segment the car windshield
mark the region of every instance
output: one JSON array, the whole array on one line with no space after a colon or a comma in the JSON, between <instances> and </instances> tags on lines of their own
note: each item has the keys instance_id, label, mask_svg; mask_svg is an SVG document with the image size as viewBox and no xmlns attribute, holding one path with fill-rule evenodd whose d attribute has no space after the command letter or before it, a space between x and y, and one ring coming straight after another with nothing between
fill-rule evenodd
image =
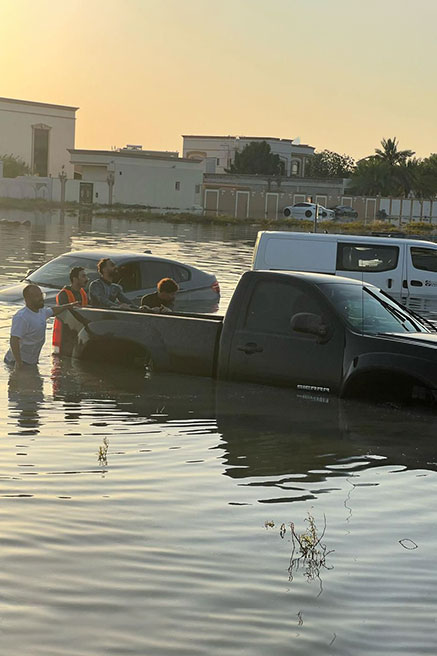
<instances>
[{"instance_id":1,"label":"car windshield","mask_svg":"<svg viewBox=\"0 0 437 656\"><path fill-rule=\"evenodd\" d=\"M329 283L320 286L321 291L325 294L346 322L353 330L367 334L372 334L410 332L431 332L425 321L402 306L376 288L344 283L333 284Z\"/></svg>"},{"instance_id":2,"label":"car windshield","mask_svg":"<svg viewBox=\"0 0 437 656\"><path fill-rule=\"evenodd\" d=\"M79 266L84 268L90 281L98 277L97 268L98 258L91 259L73 255L64 255L55 259L40 267L26 278L26 281L50 288L59 289L70 283L69 275L70 271L73 267Z\"/></svg>"}]
</instances>

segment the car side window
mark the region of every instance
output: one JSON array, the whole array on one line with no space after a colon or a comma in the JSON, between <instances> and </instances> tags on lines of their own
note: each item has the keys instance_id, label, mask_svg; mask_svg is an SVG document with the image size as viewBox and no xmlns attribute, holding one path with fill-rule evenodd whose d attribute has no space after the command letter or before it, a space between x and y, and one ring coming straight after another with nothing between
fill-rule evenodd
<instances>
[{"instance_id":1,"label":"car side window","mask_svg":"<svg viewBox=\"0 0 437 656\"><path fill-rule=\"evenodd\" d=\"M174 272L173 268L173 264L174 263L156 260L150 260L141 262L141 288L146 289L155 288L157 284L162 278L173 277Z\"/></svg>"},{"instance_id":2,"label":"car side window","mask_svg":"<svg viewBox=\"0 0 437 656\"><path fill-rule=\"evenodd\" d=\"M411 247L411 255L413 266L417 269L426 271L431 272L437 272L437 249L426 248L418 247Z\"/></svg>"},{"instance_id":3,"label":"car side window","mask_svg":"<svg viewBox=\"0 0 437 656\"><path fill-rule=\"evenodd\" d=\"M174 280L178 283L185 282L191 279L191 273L189 270L182 266L177 265L173 265L172 270L173 271L172 276Z\"/></svg>"},{"instance_id":4,"label":"car side window","mask_svg":"<svg viewBox=\"0 0 437 656\"><path fill-rule=\"evenodd\" d=\"M337 250L337 262L336 266L337 270L342 271L379 272L392 270L397 267L399 258L399 246L373 244L369 243L349 243L338 243Z\"/></svg>"},{"instance_id":5,"label":"car side window","mask_svg":"<svg viewBox=\"0 0 437 656\"><path fill-rule=\"evenodd\" d=\"M252 293L247 309L244 328L249 331L276 334L285 334L290 336L290 320L296 313L307 312L323 316L324 310L322 304L313 291L309 288L283 281L265 280L257 283Z\"/></svg>"},{"instance_id":6,"label":"car side window","mask_svg":"<svg viewBox=\"0 0 437 656\"><path fill-rule=\"evenodd\" d=\"M130 263L123 264L118 267L119 276L116 282L122 286L124 292L126 293L134 291L141 289L140 280L140 267L138 262L128 262Z\"/></svg>"}]
</instances>

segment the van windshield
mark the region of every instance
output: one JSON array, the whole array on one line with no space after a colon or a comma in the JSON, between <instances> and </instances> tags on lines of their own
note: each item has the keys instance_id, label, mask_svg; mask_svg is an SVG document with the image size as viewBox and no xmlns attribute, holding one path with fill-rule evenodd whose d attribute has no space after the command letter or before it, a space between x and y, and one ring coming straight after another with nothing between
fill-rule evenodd
<instances>
[{"instance_id":1,"label":"van windshield","mask_svg":"<svg viewBox=\"0 0 437 656\"><path fill-rule=\"evenodd\" d=\"M320 289L331 302L348 325L354 330L362 333L369 334L411 332L432 332L426 321L415 315L376 288L344 283L327 283L320 285Z\"/></svg>"}]
</instances>

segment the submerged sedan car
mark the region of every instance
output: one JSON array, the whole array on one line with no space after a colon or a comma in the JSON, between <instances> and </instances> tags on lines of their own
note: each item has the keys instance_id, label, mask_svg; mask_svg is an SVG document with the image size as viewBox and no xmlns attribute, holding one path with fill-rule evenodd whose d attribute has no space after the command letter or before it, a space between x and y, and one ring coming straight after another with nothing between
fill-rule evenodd
<instances>
[{"instance_id":1,"label":"submerged sedan car","mask_svg":"<svg viewBox=\"0 0 437 656\"><path fill-rule=\"evenodd\" d=\"M32 283L40 285L48 304L55 302L56 295L63 286L69 283L69 271L76 266L84 267L90 282L98 277L97 264L101 258L110 257L118 267L118 283L122 285L125 294L135 303L139 303L143 295L155 291L157 282L166 277L172 278L178 283L180 290L177 296L176 307L180 309L185 307L194 311L211 311L217 306L220 296L219 284L215 276L189 265L150 254L108 250L91 250L66 253L57 257L35 270L28 273L19 284L0 289L0 302L22 302L22 292L26 284Z\"/></svg>"}]
</instances>

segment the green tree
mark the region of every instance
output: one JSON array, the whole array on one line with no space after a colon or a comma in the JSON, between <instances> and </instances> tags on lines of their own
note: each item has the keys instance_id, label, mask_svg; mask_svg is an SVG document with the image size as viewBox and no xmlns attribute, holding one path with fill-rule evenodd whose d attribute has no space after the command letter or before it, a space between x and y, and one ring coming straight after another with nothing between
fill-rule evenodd
<instances>
[{"instance_id":1,"label":"green tree","mask_svg":"<svg viewBox=\"0 0 437 656\"><path fill-rule=\"evenodd\" d=\"M376 148L374 158L385 162L392 166L404 164L410 158L415 154L414 151L408 150L398 150L398 142L395 136L392 140L391 138L381 140L381 148Z\"/></svg>"},{"instance_id":2,"label":"green tree","mask_svg":"<svg viewBox=\"0 0 437 656\"><path fill-rule=\"evenodd\" d=\"M245 146L241 152L236 152L234 160L226 171L230 173L276 175L280 175L284 173L284 166L280 159L279 155L271 153L270 145L265 141L259 142L252 142Z\"/></svg>"},{"instance_id":3,"label":"green tree","mask_svg":"<svg viewBox=\"0 0 437 656\"><path fill-rule=\"evenodd\" d=\"M7 155L1 155L0 160L3 161L3 176L7 178L16 178L14 177L25 175L30 173L30 167L19 157L18 157L11 154Z\"/></svg>"},{"instance_id":4,"label":"green tree","mask_svg":"<svg viewBox=\"0 0 437 656\"><path fill-rule=\"evenodd\" d=\"M342 155L329 150L324 150L314 154L307 162L305 168L305 176L313 178L344 178L349 177L355 169L355 162L353 158L344 154Z\"/></svg>"},{"instance_id":5,"label":"green tree","mask_svg":"<svg viewBox=\"0 0 437 656\"><path fill-rule=\"evenodd\" d=\"M384 195L392 195L394 187L392 172L390 165L383 161L379 161L373 158L368 159L364 159L358 162L355 171L351 177L351 181L347 189L351 193L355 195L374 196L379 194Z\"/></svg>"},{"instance_id":6,"label":"green tree","mask_svg":"<svg viewBox=\"0 0 437 656\"><path fill-rule=\"evenodd\" d=\"M415 181L414 192L417 197L423 199L434 199L437 195L437 154L432 154L428 157L418 162L418 173Z\"/></svg>"}]
</instances>

